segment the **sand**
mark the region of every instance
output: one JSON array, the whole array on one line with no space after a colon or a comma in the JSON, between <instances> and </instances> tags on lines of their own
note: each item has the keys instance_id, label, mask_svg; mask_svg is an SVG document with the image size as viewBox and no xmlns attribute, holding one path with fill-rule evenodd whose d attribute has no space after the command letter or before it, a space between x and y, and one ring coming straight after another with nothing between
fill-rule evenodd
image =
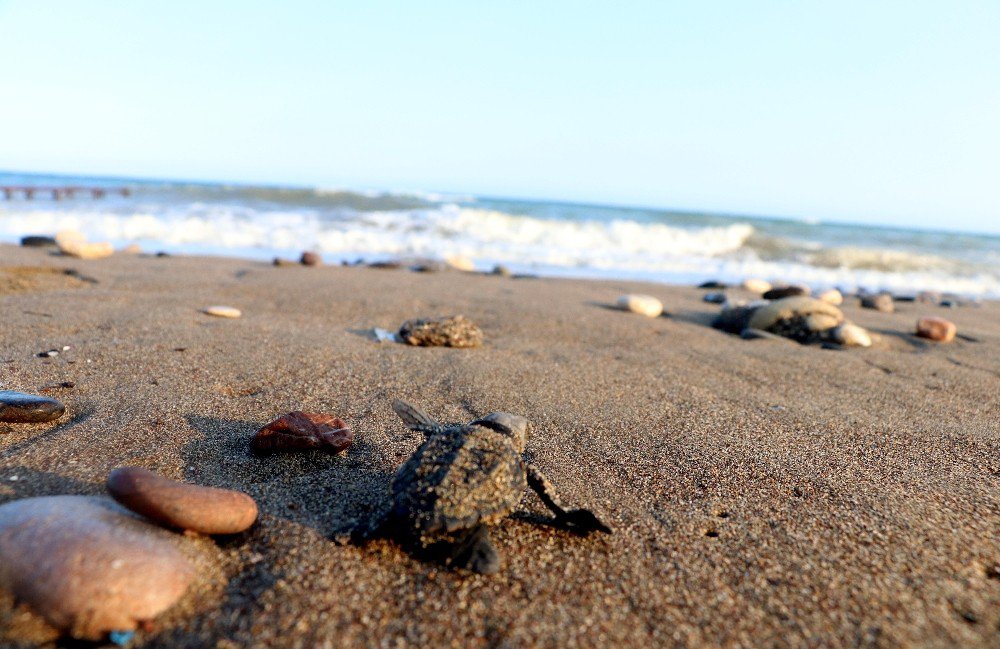
<instances>
[{"instance_id":1,"label":"sand","mask_svg":"<svg viewBox=\"0 0 1000 649\"><path fill-rule=\"evenodd\" d=\"M702 302L699 289L613 281L579 281L335 267L274 267L255 261L186 257L118 256L100 261L72 260L41 250L1 246L0 268L20 267L16 278L1 279L0 384L30 393L70 380L76 386L45 391L67 404L67 415L56 424L0 425L0 503L28 496L103 493L106 474L121 465L141 465L177 479L247 491L260 504L261 520L242 536L183 540L203 568L197 587L134 642L136 646L301 647L336 646L1000 646L1000 303L951 309L902 303L893 315L861 309L849 298L844 313L877 336L873 349L835 351L770 340L743 340L707 326L719 307ZM460 574L415 559L389 540L358 547L332 541L380 506L393 471L416 447L420 437L405 430L389 407L393 398L408 399L442 420L465 420L498 409L526 415L534 424L527 455L555 482L568 506L590 506L616 529L612 536L579 537L551 525L542 504L530 493L493 535L505 565L494 577ZM254 458L248 442L259 426L290 410L328 412L346 420L358 435L344 458L318 454ZM487 342L479 349L418 348L374 341L367 329L395 329L407 318L463 313L482 327ZM0 599L0 638L28 646L47 637L23 606L15 608ZM923 314L947 316L969 338L940 346L909 334ZM624 292L648 293L662 300L669 316L652 319L607 308ZM199 310L218 303L241 309L240 320L213 319ZM75 276L23 270L75 268ZM37 352L71 346L50 359Z\"/></svg>"}]
</instances>

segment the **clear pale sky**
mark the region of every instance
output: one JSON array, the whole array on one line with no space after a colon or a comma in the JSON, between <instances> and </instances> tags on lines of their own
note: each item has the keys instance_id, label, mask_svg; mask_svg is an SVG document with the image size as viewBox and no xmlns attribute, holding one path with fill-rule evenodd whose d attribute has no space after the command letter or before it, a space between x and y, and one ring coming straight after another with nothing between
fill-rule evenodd
<instances>
[{"instance_id":1,"label":"clear pale sky","mask_svg":"<svg viewBox=\"0 0 1000 649\"><path fill-rule=\"evenodd\" d=\"M0 1L0 169L279 183L333 187L431 190L670 207L1000 232L1000 4L997 0L940 2L906 1L526 2L280 2Z\"/></svg>"}]
</instances>

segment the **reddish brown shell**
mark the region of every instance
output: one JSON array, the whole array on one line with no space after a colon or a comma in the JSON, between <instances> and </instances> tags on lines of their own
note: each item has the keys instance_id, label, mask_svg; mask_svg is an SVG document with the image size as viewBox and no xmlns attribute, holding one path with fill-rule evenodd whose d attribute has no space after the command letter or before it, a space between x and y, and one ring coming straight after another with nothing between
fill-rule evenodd
<instances>
[{"instance_id":1,"label":"reddish brown shell","mask_svg":"<svg viewBox=\"0 0 1000 649\"><path fill-rule=\"evenodd\" d=\"M323 449L333 453L343 452L353 443L354 431L342 420L330 414L293 411L278 418L260 429L252 441L251 446L254 453L267 454L279 452L291 452Z\"/></svg>"}]
</instances>

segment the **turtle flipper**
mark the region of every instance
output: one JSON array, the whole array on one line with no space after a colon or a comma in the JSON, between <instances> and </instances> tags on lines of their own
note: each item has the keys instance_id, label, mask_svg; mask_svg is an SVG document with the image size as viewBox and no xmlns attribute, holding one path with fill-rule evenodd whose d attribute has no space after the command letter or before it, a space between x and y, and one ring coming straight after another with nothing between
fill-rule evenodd
<instances>
[{"instance_id":1,"label":"turtle flipper","mask_svg":"<svg viewBox=\"0 0 1000 649\"><path fill-rule=\"evenodd\" d=\"M392 404L393 409L403 422L409 429L426 433L439 428L440 424L419 408L403 400L395 399Z\"/></svg>"},{"instance_id":2,"label":"turtle flipper","mask_svg":"<svg viewBox=\"0 0 1000 649\"><path fill-rule=\"evenodd\" d=\"M560 503L555 488L542 472L533 466L529 464L526 465L527 481L532 490L536 492L542 501L555 515L557 522L583 534L598 531L611 534L613 530L588 509L582 509L566 510Z\"/></svg>"},{"instance_id":3,"label":"turtle flipper","mask_svg":"<svg viewBox=\"0 0 1000 649\"><path fill-rule=\"evenodd\" d=\"M480 525L469 530L465 536L449 546L447 555L445 558L448 565L454 568L467 569L480 574L494 574L500 569L500 556L493 543L486 525Z\"/></svg>"}]
</instances>

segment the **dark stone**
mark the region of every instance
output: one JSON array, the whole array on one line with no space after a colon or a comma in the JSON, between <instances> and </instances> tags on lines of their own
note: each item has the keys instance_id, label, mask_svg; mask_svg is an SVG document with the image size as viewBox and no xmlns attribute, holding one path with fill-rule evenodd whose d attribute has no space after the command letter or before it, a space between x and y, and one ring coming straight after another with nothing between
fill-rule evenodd
<instances>
[{"instance_id":1,"label":"dark stone","mask_svg":"<svg viewBox=\"0 0 1000 649\"><path fill-rule=\"evenodd\" d=\"M160 251L155 254L155 256L159 258L163 258L170 257L170 253L164 251Z\"/></svg>"},{"instance_id":2,"label":"dark stone","mask_svg":"<svg viewBox=\"0 0 1000 649\"><path fill-rule=\"evenodd\" d=\"M392 270L402 268L402 263L398 261L379 261L367 264L368 268L383 269Z\"/></svg>"},{"instance_id":3,"label":"dark stone","mask_svg":"<svg viewBox=\"0 0 1000 649\"><path fill-rule=\"evenodd\" d=\"M311 251L306 251L302 253L300 260L300 264L307 266L317 266L322 264L322 260L319 254Z\"/></svg>"},{"instance_id":4,"label":"dark stone","mask_svg":"<svg viewBox=\"0 0 1000 649\"><path fill-rule=\"evenodd\" d=\"M494 275L506 277L511 277L512 273L509 268L501 264L497 264L490 273Z\"/></svg>"},{"instance_id":5,"label":"dark stone","mask_svg":"<svg viewBox=\"0 0 1000 649\"><path fill-rule=\"evenodd\" d=\"M956 302L949 299L943 299L939 304L939 306L947 308L954 308L958 306Z\"/></svg>"},{"instance_id":6,"label":"dark stone","mask_svg":"<svg viewBox=\"0 0 1000 649\"><path fill-rule=\"evenodd\" d=\"M750 319L758 306L743 306L724 310L712 321L712 326L727 332L735 334L739 334L748 327Z\"/></svg>"},{"instance_id":7,"label":"dark stone","mask_svg":"<svg viewBox=\"0 0 1000 649\"><path fill-rule=\"evenodd\" d=\"M48 247L55 246L56 242L54 237L29 235L21 238L20 245L26 247Z\"/></svg>"},{"instance_id":8,"label":"dark stone","mask_svg":"<svg viewBox=\"0 0 1000 649\"><path fill-rule=\"evenodd\" d=\"M714 280L710 280L699 284L697 288L704 289L724 289L728 288L728 284L718 281Z\"/></svg>"},{"instance_id":9,"label":"dark stone","mask_svg":"<svg viewBox=\"0 0 1000 649\"><path fill-rule=\"evenodd\" d=\"M727 299L726 294L718 292L713 293L708 293L703 296L703 301L708 303L719 304L725 303Z\"/></svg>"},{"instance_id":10,"label":"dark stone","mask_svg":"<svg viewBox=\"0 0 1000 649\"><path fill-rule=\"evenodd\" d=\"M60 402L50 398L11 391L0 391L0 422L13 423L40 423L52 421L62 416L65 411L65 406Z\"/></svg>"},{"instance_id":11,"label":"dark stone","mask_svg":"<svg viewBox=\"0 0 1000 649\"><path fill-rule=\"evenodd\" d=\"M345 451L352 444L354 434L352 430L344 421L329 414L293 411L276 419L259 430L251 442L252 450L258 454L269 454L279 452L291 452L321 449L334 453Z\"/></svg>"},{"instance_id":12,"label":"dark stone","mask_svg":"<svg viewBox=\"0 0 1000 649\"><path fill-rule=\"evenodd\" d=\"M767 300L776 300L788 297L809 295L810 292L808 288L800 286L787 286L785 287L774 288L764 293L762 297Z\"/></svg>"}]
</instances>

